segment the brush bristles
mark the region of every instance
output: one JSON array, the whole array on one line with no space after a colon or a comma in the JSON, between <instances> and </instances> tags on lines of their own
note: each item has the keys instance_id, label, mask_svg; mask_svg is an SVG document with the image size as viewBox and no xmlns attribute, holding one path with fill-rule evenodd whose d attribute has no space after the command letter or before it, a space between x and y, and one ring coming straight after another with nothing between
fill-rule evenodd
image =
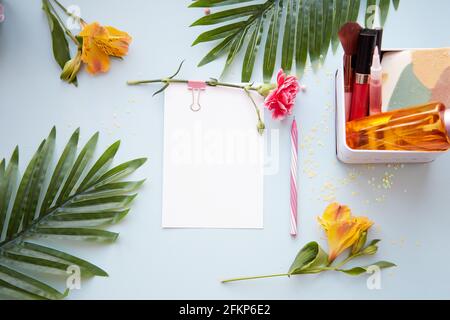
<instances>
[{"instance_id":1,"label":"brush bristles","mask_svg":"<svg viewBox=\"0 0 450 320\"><path fill-rule=\"evenodd\" d=\"M357 49L358 45L358 40L360 32L361 32L362 28L358 23L354 22L348 22L342 26L338 33L339 38L343 48L346 55L352 55L356 54Z\"/></svg>"}]
</instances>

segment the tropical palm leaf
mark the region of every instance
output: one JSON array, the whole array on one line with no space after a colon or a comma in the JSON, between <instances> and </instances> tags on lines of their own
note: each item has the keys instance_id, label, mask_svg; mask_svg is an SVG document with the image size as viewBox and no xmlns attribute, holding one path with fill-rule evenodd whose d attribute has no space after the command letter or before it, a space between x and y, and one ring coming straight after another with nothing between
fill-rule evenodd
<instances>
[{"instance_id":1,"label":"tropical palm leaf","mask_svg":"<svg viewBox=\"0 0 450 320\"><path fill-rule=\"evenodd\" d=\"M0 163L0 294L17 298L46 299L62 299L68 294L68 290L63 293L25 272L30 269L35 274L52 273L65 274L70 266L77 266L83 275L108 277L105 271L89 262L65 252L36 243L40 237L78 239L100 241L114 241L119 234L97 228L120 221L128 213L130 205L136 195L136 191L144 181L121 181L145 163L145 158L136 159L111 168L111 164L120 144L119 140L110 146L88 170L98 139L98 133L93 135L77 156L77 148L79 137L79 128L73 133L59 159L50 177L46 177L54 156L56 129L53 127L47 139L43 140L25 170L19 183L18 167L20 150L16 147L8 163L3 159Z\"/></svg>"},{"instance_id":2,"label":"tropical palm leaf","mask_svg":"<svg viewBox=\"0 0 450 320\"><path fill-rule=\"evenodd\" d=\"M274 74L279 45L281 44L281 66L285 72L291 72L295 61L297 76L301 76L304 71L308 54L315 70L325 58L328 53L330 45L335 53L339 45L338 30L345 22L357 20L362 6L361 0L267 0L263 2L256 0L196 0L189 7L201 7L206 8L219 7L219 11L202 17L194 22L191 26L214 26L213 28L202 33L198 36L193 45L213 41L221 41L200 61L199 66L209 63L224 55L227 55L224 71L230 66L239 52L245 48L245 53L242 69L242 82L250 82L254 66L264 33L267 33L265 43L261 46L264 48L263 77L265 82L269 82ZM366 0L366 7L365 21L369 21L374 12L372 5L379 5L381 20L384 25L392 2L395 9L398 9L400 0Z\"/></svg>"}]
</instances>

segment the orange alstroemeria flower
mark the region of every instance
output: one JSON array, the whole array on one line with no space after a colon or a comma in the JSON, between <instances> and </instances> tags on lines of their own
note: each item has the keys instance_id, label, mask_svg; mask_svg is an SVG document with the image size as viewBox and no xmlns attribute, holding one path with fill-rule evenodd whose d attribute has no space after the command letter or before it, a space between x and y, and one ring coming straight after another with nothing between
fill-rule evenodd
<instances>
[{"instance_id":1,"label":"orange alstroemeria flower","mask_svg":"<svg viewBox=\"0 0 450 320\"><path fill-rule=\"evenodd\" d=\"M368 230L374 223L365 217L353 217L351 214L351 210L346 206L335 203L331 203L325 210L322 216L318 218L319 222L324 229L327 235L329 250L329 263L333 262L340 254L355 243L361 237L362 233Z\"/></svg>"},{"instance_id":2,"label":"orange alstroemeria flower","mask_svg":"<svg viewBox=\"0 0 450 320\"><path fill-rule=\"evenodd\" d=\"M78 35L83 38L82 54L81 58L84 63L87 64L88 73L95 74L108 71L110 66L109 56L122 57L128 53L128 48L132 39L130 35L124 32L109 26L104 27L96 22L84 25L82 30Z\"/></svg>"}]
</instances>

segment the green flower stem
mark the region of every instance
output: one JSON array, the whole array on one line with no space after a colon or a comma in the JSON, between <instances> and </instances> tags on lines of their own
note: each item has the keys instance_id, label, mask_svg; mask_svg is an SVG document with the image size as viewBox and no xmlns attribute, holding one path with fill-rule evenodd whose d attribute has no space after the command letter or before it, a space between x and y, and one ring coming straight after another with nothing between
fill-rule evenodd
<instances>
[{"instance_id":1,"label":"green flower stem","mask_svg":"<svg viewBox=\"0 0 450 320\"><path fill-rule=\"evenodd\" d=\"M346 259L334 266L329 266L335 270L337 270L339 269L346 264L355 258L361 256L361 253L357 253L355 254L350 256L346 258Z\"/></svg>"},{"instance_id":2,"label":"green flower stem","mask_svg":"<svg viewBox=\"0 0 450 320\"><path fill-rule=\"evenodd\" d=\"M262 279L267 278L282 277L289 276L289 274L273 274L271 275L256 276L250 277L246 277L229 279L221 281L223 283L227 283L240 281L251 280Z\"/></svg>"},{"instance_id":3,"label":"green flower stem","mask_svg":"<svg viewBox=\"0 0 450 320\"><path fill-rule=\"evenodd\" d=\"M258 120L258 128L260 123L261 124L262 124L264 128L264 124L261 118L261 114L259 109L256 103L251 95L250 91L250 87L245 87L243 90L245 91L249 98L252 102L256 112ZM263 127L261 132L260 130L261 135L263 133L264 129Z\"/></svg>"},{"instance_id":4,"label":"green flower stem","mask_svg":"<svg viewBox=\"0 0 450 320\"><path fill-rule=\"evenodd\" d=\"M167 78L165 79L143 80L126 81L128 85L131 85L149 84L151 83L166 83L164 84L171 83L186 83L186 85L189 81L188 80L176 79L171 79ZM242 85L226 83L213 81L205 81L206 85L211 86L218 86L234 88L241 89L245 90L245 89L253 91L257 91L259 89L256 87L246 85Z\"/></svg>"},{"instance_id":5,"label":"green flower stem","mask_svg":"<svg viewBox=\"0 0 450 320\"><path fill-rule=\"evenodd\" d=\"M77 38L75 37L71 31L67 28L65 24L62 20L53 6L49 1L48 3L50 8L58 20L60 24L64 30L66 34L75 44L79 49L81 46L81 45ZM54 0L57 4L59 3L55 0Z\"/></svg>"},{"instance_id":6,"label":"green flower stem","mask_svg":"<svg viewBox=\"0 0 450 320\"><path fill-rule=\"evenodd\" d=\"M326 267L317 268L317 269L308 270L305 273L293 274L292 275L293 276L304 274L315 274L327 271L340 271L340 268L346 264L350 261L362 255L361 253L357 253L346 258L346 259L339 263L335 265L330 265ZM223 283L251 280L269 278L288 276L292 276L290 275L292 274L285 273L287 274L277 274L258 276L249 277L245 277L229 279L221 281Z\"/></svg>"}]
</instances>

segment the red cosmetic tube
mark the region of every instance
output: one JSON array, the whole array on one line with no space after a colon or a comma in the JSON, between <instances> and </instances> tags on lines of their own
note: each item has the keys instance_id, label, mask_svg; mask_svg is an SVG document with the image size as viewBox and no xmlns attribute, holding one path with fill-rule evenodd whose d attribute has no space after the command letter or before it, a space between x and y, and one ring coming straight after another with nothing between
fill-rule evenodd
<instances>
[{"instance_id":1,"label":"red cosmetic tube","mask_svg":"<svg viewBox=\"0 0 450 320\"><path fill-rule=\"evenodd\" d=\"M356 74L355 78L355 82L353 88L352 100L350 116L350 121L356 120L364 117L368 116L369 96L370 98L369 91L369 75L361 74Z\"/></svg>"},{"instance_id":2,"label":"red cosmetic tube","mask_svg":"<svg viewBox=\"0 0 450 320\"><path fill-rule=\"evenodd\" d=\"M370 96L369 91L370 91L369 80L371 67L377 34L375 30L367 29L363 29L360 34L358 40L358 46L355 71L351 109L350 107L350 121L356 120L365 117L369 115L369 100Z\"/></svg>"}]
</instances>

